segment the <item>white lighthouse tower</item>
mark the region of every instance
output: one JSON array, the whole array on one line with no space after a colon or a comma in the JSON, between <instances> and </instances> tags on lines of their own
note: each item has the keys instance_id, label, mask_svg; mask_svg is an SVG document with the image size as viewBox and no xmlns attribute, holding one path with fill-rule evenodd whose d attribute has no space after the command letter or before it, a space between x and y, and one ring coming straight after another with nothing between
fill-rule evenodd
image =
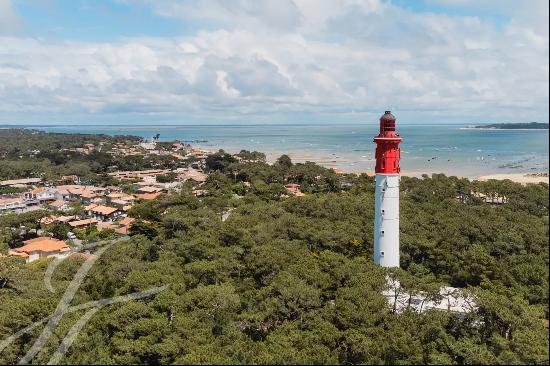
<instances>
[{"instance_id":1,"label":"white lighthouse tower","mask_svg":"<svg viewBox=\"0 0 550 366\"><path fill-rule=\"evenodd\" d=\"M374 262L383 267L399 267L400 263L399 246L399 191L400 169L399 164L400 154L399 143L403 140L396 132L396 120L389 110L380 119L380 132L373 140L377 145L376 149L375 208L374 237Z\"/></svg>"}]
</instances>

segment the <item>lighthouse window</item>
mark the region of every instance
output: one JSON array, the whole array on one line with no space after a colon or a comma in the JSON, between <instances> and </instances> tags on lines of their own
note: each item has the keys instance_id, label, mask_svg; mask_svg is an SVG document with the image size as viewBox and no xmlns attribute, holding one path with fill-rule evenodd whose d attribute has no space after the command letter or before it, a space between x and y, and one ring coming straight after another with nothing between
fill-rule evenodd
<instances>
[{"instance_id":1,"label":"lighthouse window","mask_svg":"<svg viewBox=\"0 0 550 366\"><path fill-rule=\"evenodd\" d=\"M384 256L384 252L383 251L379 253L381 254L379 255Z\"/></svg>"},{"instance_id":2,"label":"lighthouse window","mask_svg":"<svg viewBox=\"0 0 550 366\"><path fill-rule=\"evenodd\" d=\"M381 233L381 235L384 235L384 230L382 230Z\"/></svg>"},{"instance_id":3,"label":"lighthouse window","mask_svg":"<svg viewBox=\"0 0 550 366\"><path fill-rule=\"evenodd\" d=\"M382 214L386 213L385 212L385 210L382 210Z\"/></svg>"}]
</instances>

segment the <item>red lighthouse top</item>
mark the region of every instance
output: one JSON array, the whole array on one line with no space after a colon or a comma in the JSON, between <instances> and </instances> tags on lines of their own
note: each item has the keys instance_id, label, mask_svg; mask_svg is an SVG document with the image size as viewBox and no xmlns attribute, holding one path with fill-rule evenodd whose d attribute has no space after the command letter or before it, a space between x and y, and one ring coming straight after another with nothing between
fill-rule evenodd
<instances>
[{"instance_id":1,"label":"red lighthouse top","mask_svg":"<svg viewBox=\"0 0 550 366\"><path fill-rule=\"evenodd\" d=\"M400 170L399 164L400 154L400 150L398 144L403 140L396 132L396 120L390 111L386 111L384 115L380 119L380 130L379 135L374 138L374 142L377 144L376 151L376 165L375 172L378 174L399 174Z\"/></svg>"}]
</instances>

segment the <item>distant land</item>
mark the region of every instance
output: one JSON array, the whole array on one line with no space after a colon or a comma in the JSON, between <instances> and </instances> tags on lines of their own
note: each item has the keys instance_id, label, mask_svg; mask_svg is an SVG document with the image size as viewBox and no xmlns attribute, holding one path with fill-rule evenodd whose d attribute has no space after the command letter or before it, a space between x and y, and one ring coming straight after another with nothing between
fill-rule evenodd
<instances>
[{"instance_id":1,"label":"distant land","mask_svg":"<svg viewBox=\"0 0 550 366\"><path fill-rule=\"evenodd\" d=\"M469 128L482 129L500 129L504 130L519 129L544 129L549 130L549 123L530 122L528 123L500 123L484 125L473 126L469 126Z\"/></svg>"}]
</instances>

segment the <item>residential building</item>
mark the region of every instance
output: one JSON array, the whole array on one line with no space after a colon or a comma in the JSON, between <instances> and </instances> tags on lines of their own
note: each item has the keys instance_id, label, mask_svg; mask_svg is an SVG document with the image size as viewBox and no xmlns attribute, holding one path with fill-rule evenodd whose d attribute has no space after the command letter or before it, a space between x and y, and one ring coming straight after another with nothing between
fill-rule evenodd
<instances>
[{"instance_id":1,"label":"residential building","mask_svg":"<svg viewBox=\"0 0 550 366\"><path fill-rule=\"evenodd\" d=\"M122 215L122 211L117 208L113 207L93 204L92 204L85 207L86 212L87 210L88 215L104 221L108 220L113 219Z\"/></svg>"},{"instance_id":2,"label":"residential building","mask_svg":"<svg viewBox=\"0 0 550 366\"><path fill-rule=\"evenodd\" d=\"M304 194L300 189L300 185L296 184L287 184L285 187L289 193L297 197L305 196L304 195Z\"/></svg>"},{"instance_id":3,"label":"residential building","mask_svg":"<svg viewBox=\"0 0 550 366\"><path fill-rule=\"evenodd\" d=\"M122 235L127 235L129 234L129 230L132 224L135 220L135 218L130 217L126 217L118 222L120 226L119 228L115 229L115 233Z\"/></svg>"},{"instance_id":4,"label":"residential building","mask_svg":"<svg viewBox=\"0 0 550 366\"><path fill-rule=\"evenodd\" d=\"M49 206L56 211L64 211L69 209L69 206L67 202L62 200L55 200L55 201L50 203Z\"/></svg>"},{"instance_id":5,"label":"residential building","mask_svg":"<svg viewBox=\"0 0 550 366\"><path fill-rule=\"evenodd\" d=\"M104 221L106 222L101 222L97 223L96 227L99 232L105 230L112 229L114 230L118 227L114 225L112 221Z\"/></svg>"},{"instance_id":6,"label":"residential building","mask_svg":"<svg viewBox=\"0 0 550 366\"><path fill-rule=\"evenodd\" d=\"M37 201L37 203L42 204L43 204L49 201L53 201L56 199L55 196L55 190L51 189L41 188L36 188L32 190L24 193L24 198L28 201Z\"/></svg>"},{"instance_id":7,"label":"residential building","mask_svg":"<svg viewBox=\"0 0 550 366\"><path fill-rule=\"evenodd\" d=\"M46 257L65 257L70 253L70 249L64 241L63 241L48 237L39 237L34 239L29 240L22 242L26 244L21 247L10 250L9 255L21 257L25 259L27 263Z\"/></svg>"},{"instance_id":8,"label":"residential building","mask_svg":"<svg viewBox=\"0 0 550 366\"><path fill-rule=\"evenodd\" d=\"M86 227L91 226L98 223L98 219L94 217L82 220L72 221L68 223L72 228L82 228Z\"/></svg>"},{"instance_id":9,"label":"residential building","mask_svg":"<svg viewBox=\"0 0 550 366\"><path fill-rule=\"evenodd\" d=\"M158 192L156 193L151 193L135 194L134 196L139 199L149 200L157 198L162 193L158 193Z\"/></svg>"},{"instance_id":10,"label":"residential building","mask_svg":"<svg viewBox=\"0 0 550 366\"><path fill-rule=\"evenodd\" d=\"M138 190L139 193L154 193L159 192L163 190L163 188L155 186L142 186L144 187L140 187Z\"/></svg>"},{"instance_id":11,"label":"residential building","mask_svg":"<svg viewBox=\"0 0 550 366\"><path fill-rule=\"evenodd\" d=\"M10 180L0 181L0 186L28 186L37 184L41 183L41 179L39 178L26 178L22 179Z\"/></svg>"},{"instance_id":12,"label":"residential building","mask_svg":"<svg viewBox=\"0 0 550 366\"><path fill-rule=\"evenodd\" d=\"M0 197L0 213L11 212L19 213L24 211L26 207L26 205L25 200L21 197L15 197L3 196L5 197Z\"/></svg>"}]
</instances>

